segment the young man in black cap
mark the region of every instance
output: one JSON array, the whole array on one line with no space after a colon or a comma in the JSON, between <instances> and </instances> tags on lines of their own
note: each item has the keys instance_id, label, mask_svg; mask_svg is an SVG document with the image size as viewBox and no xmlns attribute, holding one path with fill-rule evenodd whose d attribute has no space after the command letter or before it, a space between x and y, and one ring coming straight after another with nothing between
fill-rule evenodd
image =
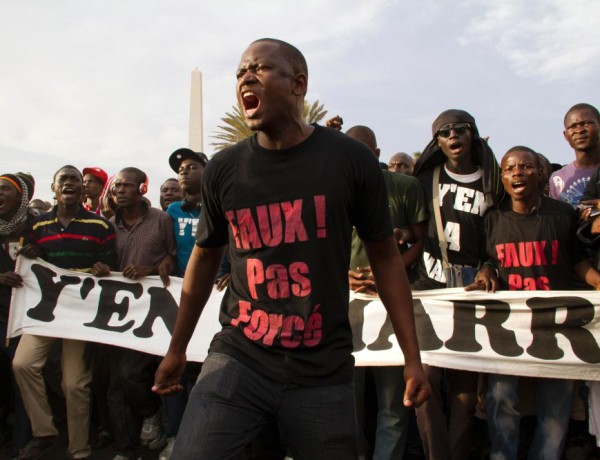
<instances>
[{"instance_id":1,"label":"young man in black cap","mask_svg":"<svg viewBox=\"0 0 600 460\"><path fill-rule=\"evenodd\" d=\"M178 255L178 276L183 276L195 242L195 237L201 209L200 204L203 171L209 160L203 152L198 153L186 148L181 148L172 153L169 159L169 165L178 175L179 185L184 195L183 200L171 203L167 208L167 212L173 220Z\"/></svg>"},{"instance_id":2,"label":"young man in black cap","mask_svg":"<svg viewBox=\"0 0 600 460\"><path fill-rule=\"evenodd\" d=\"M237 97L248 125L257 134L213 156L205 171L202 193L202 209L196 243L186 269L180 307L170 347L156 375L154 390L165 395L181 389L180 380L185 364L185 350L213 286L214 280L228 244L232 267L231 280L223 300L219 318L224 328L215 336L199 378L191 394L172 455L179 460L234 458L268 421L276 416L286 433L295 459L345 460L356 456L356 427L352 378L352 338L348 315L349 290L348 279L351 233L353 224L364 242L382 301L387 308L406 359L404 403L408 406L421 405L429 390L420 362L410 290L401 256L393 238L385 187L377 160L365 145L331 129L304 123L302 115L308 79L306 60L295 47L277 39L263 39L253 42L243 54L237 72Z\"/></svg>"},{"instance_id":3,"label":"young man in black cap","mask_svg":"<svg viewBox=\"0 0 600 460\"><path fill-rule=\"evenodd\" d=\"M168 206L166 211L173 219L174 234L177 247L178 276L183 276L191 253L195 243L196 232L201 210L200 203L203 171L209 160L203 152L195 152L187 148L181 148L172 153L169 159L169 164L172 170L177 173L180 189L184 195L183 200L173 202ZM166 434L168 443L159 456L159 460L170 460L175 438L179 429L188 398L188 390L178 393L164 398L164 407L167 414L168 424ZM189 362L180 382L185 389L192 387L198 375L199 366Z\"/></svg>"}]
</instances>

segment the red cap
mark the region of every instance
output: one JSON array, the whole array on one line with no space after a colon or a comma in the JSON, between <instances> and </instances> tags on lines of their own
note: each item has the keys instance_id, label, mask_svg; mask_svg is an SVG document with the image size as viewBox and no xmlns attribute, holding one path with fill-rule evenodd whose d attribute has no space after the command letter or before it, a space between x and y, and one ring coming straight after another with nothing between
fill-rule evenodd
<instances>
[{"instance_id":1,"label":"red cap","mask_svg":"<svg viewBox=\"0 0 600 460\"><path fill-rule=\"evenodd\" d=\"M91 174L97 178L104 184L107 182L108 176L106 172L102 169L98 167L85 167L82 172L84 177L87 174Z\"/></svg>"}]
</instances>

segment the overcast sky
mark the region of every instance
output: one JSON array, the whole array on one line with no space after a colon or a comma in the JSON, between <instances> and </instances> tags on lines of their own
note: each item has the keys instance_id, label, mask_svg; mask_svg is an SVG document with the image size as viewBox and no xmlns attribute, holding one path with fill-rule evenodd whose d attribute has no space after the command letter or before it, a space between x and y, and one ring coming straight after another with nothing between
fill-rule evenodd
<instances>
[{"instance_id":1,"label":"overcast sky","mask_svg":"<svg viewBox=\"0 0 600 460\"><path fill-rule=\"evenodd\" d=\"M3 172L31 171L37 179L36 197L50 199L50 176L62 165L101 166L111 174L126 166L138 166L150 175L150 199L156 203L159 184L173 174L166 161L172 151L188 144L190 73L197 66L203 74L204 100L204 149L209 156L214 152L210 144L222 117L235 103L235 70L244 49L256 38L275 37L296 45L306 56L309 67L309 101L320 100L331 115L342 115L345 129L357 124L369 125L375 132L385 161L396 151L421 151L431 138L431 123L440 112L453 107L468 110L476 119L481 135L490 135L490 144L499 158L511 145L527 145L559 163L571 162L574 155L562 135L562 119L568 107L583 101L600 107L600 2L580 0L465 0L450 2L441 0L401 1L372 0L282 1L243 1L73 0L2 0L0 7L0 147Z\"/></svg>"}]
</instances>

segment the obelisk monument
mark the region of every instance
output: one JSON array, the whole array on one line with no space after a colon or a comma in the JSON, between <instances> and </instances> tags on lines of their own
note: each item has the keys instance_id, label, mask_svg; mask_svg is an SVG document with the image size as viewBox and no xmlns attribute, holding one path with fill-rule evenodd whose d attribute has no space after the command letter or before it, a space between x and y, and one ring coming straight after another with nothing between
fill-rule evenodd
<instances>
[{"instance_id":1,"label":"obelisk monument","mask_svg":"<svg viewBox=\"0 0 600 460\"><path fill-rule=\"evenodd\" d=\"M203 107L202 84L202 73L196 68L191 75L190 113L189 126L189 148L194 151L199 152L204 152L203 145Z\"/></svg>"}]
</instances>

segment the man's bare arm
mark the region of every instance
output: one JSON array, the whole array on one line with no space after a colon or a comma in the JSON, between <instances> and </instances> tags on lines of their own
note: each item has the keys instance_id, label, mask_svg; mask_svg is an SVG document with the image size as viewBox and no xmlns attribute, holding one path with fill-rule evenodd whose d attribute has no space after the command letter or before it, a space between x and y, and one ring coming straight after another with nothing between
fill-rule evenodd
<instances>
[{"instance_id":1,"label":"man's bare arm","mask_svg":"<svg viewBox=\"0 0 600 460\"><path fill-rule=\"evenodd\" d=\"M406 268L410 267L418 261L421 256L423 249L423 240L425 232L425 221L409 225L410 231L413 236L413 240L411 245L402 255L403 261Z\"/></svg>"},{"instance_id":2,"label":"man's bare arm","mask_svg":"<svg viewBox=\"0 0 600 460\"><path fill-rule=\"evenodd\" d=\"M186 270L183 282L180 304L170 345L168 350L155 375L155 383L152 390L159 394L170 394L182 389L179 383L186 361L186 350L205 305L209 298L213 288L215 278L227 247L211 248L201 248L194 245Z\"/></svg>"},{"instance_id":3,"label":"man's bare arm","mask_svg":"<svg viewBox=\"0 0 600 460\"><path fill-rule=\"evenodd\" d=\"M387 311L405 358L405 373L406 387L404 402L405 406L418 406L428 398L430 391L429 385L422 367L416 332L411 291L403 261L394 239L390 237L384 240L363 242L370 262L372 271L376 281L378 294Z\"/></svg>"}]
</instances>

